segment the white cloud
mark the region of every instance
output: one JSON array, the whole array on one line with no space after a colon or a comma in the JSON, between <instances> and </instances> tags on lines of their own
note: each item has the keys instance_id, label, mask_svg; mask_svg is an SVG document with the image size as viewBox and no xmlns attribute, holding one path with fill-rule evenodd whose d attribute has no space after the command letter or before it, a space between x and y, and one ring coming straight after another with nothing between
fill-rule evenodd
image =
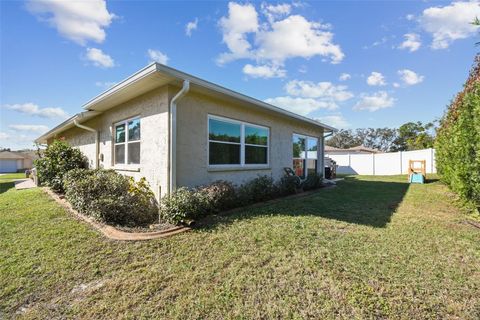
<instances>
[{"instance_id":1,"label":"white cloud","mask_svg":"<svg viewBox=\"0 0 480 320\"><path fill-rule=\"evenodd\" d=\"M330 82L320 82L316 83L309 81L292 80L288 82L285 86L285 91L289 94L293 96L298 96L306 98L315 98L326 99L334 101L345 101L353 97L353 94L347 90L347 86L339 85L338 86L334 85Z\"/></svg>"},{"instance_id":2,"label":"white cloud","mask_svg":"<svg viewBox=\"0 0 480 320\"><path fill-rule=\"evenodd\" d=\"M44 118L67 118L68 114L64 110L60 108L41 108L37 105L33 103L25 103L22 104L5 105L5 108L19 112L25 114L32 116L36 116Z\"/></svg>"},{"instance_id":3,"label":"white cloud","mask_svg":"<svg viewBox=\"0 0 480 320\"><path fill-rule=\"evenodd\" d=\"M198 26L198 18L195 18L194 20L187 23L185 27L185 31L186 35L190 37L192 35L192 31L196 30Z\"/></svg>"},{"instance_id":4,"label":"white cloud","mask_svg":"<svg viewBox=\"0 0 480 320\"><path fill-rule=\"evenodd\" d=\"M269 21L272 22L275 20L287 15L290 14L291 10L291 5L286 3L282 4L274 5L263 3L262 3L261 7L262 11Z\"/></svg>"},{"instance_id":5,"label":"white cloud","mask_svg":"<svg viewBox=\"0 0 480 320\"><path fill-rule=\"evenodd\" d=\"M340 114L336 114L338 115L329 115L317 117L314 119L325 124L332 126L336 128L342 129L350 127L350 123Z\"/></svg>"},{"instance_id":6,"label":"white cloud","mask_svg":"<svg viewBox=\"0 0 480 320\"><path fill-rule=\"evenodd\" d=\"M92 62L94 66L105 68L110 68L114 66L115 65L114 61L109 55L104 53L101 49L93 48L87 48L85 57L88 61Z\"/></svg>"},{"instance_id":7,"label":"white cloud","mask_svg":"<svg viewBox=\"0 0 480 320\"><path fill-rule=\"evenodd\" d=\"M38 133L40 134L45 132L48 131L48 127L44 125L26 125L19 124L15 125L9 125L8 127L13 130L18 131L25 131L34 133Z\"/></svg>"},{"instance_id":8,"label":"white cloud","mask_svg":"<svg viewBox=\"0 0 480 320\"><path fill-rule=\"evenodd\" d=\"M339 107L334 102L328 101L321 101L314 99L310 98L306 98L283 96L285 97L279 97L266 99L265 102L279 107L286 110L305 116L317 110L322 109L334 110Z\"/></svg>"},{"instance_id":9,"label":"white cloud","mask_svg":"<svg viewBox=\"0 0 480 320\"><path fill-rule=\"evenodd\" d=\"M95 81L95 86L100 87L106 89L110 88L117 84L116 82L112 82L106 81L105 82L97 81L96 83Z\"/></svg>"},{"instance_id":10,"label":"white cloud","mask_svg":"<svg viewBox=\"0 0 480 320\"><path fill-rule=\"evenodd\" d=\"M247 38L247 33L257 32L259 27L258 20L258 15L253 5L249 4L242 5L232 2L228 4L229 10L228 17L222 17L219 22L223 35L223 41L227 46L231 52L221 54L217 61L221 64L241 58L253 57L250 52L251 46Z\"/></svg>"},{"instance_id":11,"label":"white cloud","mask_svg":"<svg viewBox=\"0 0 480 320\"><path fill-rule=\"evenodd\" d=\"M169 59L167 55L158 50L150 49L148 49L148 55L151 61L158 62L158 63L166 65Z\"/></svg>"},{"instance_id":12,"label":"white cloud","mask_svg":"<svg viewBox=\"0 0 480 320\"><path fill-rule=\"evenodd\" d=\"M367 110L371 112L386 108L393 107L395 99L389 96L386 91L379 91L375 93L370 95L364 94L354 107L353 110Z\"/></svg>"},{"instance_id":13,"label":"white cloud","mask_svg":"<svg viewBox=\"0 0 480 320\"><path fill-rule=\"evenodd\" d=\"M422 76L411 70L407 69L402 69L404 70L399 70L398 73L400 77L404 84L408 86L415 85L420 83L424 80L424 76Z\"/></svg>"},{"instance_id":14,"label":"white cloud","mask_svg":"<svg viewBox=\"0 0 480 320\"><path fill-rule=\"evenodd\" d=\"M406 19L410 21L415 19L415 15L411 14L407 14L405 17Z\"/></svg>"},{"instance_id":15,"label":"white cloud","mask_svg":"<svg viewBox=\"0 0 480 320\"><path fill-rule=\"evenodd\" d=\"M404 36L405 40L400 44L398 48L401 49L407 49L411 52L413 52L419 49L421 45L420 37L418 34L412 33L406 33L408 34L404 34Z\"/></svg>"},{"instance_id":16,"label":"white cloud","mask_svg":"<svg viewBox=\"0 0 480 320\"><path fill-rule=\"evenodd\" d=\"M386 85L385 77L380 73L378 72L372 72L368 78L367 79L367 84L371 86L382 86Z\"/></svg>"},{"instance_id":17,"label":"white cloud","mask_svg":"<svg viewBox=\"0 0 480 320\"><path fill-rule=\"evenodd\" d=\"M441 7L432 7L425 9L419 19L420 24L424 30L433 36L433 40L431 46L432 49L443 49L448 48L450 44L456 40L467 38L476 34L479 28L471 24L475 17L480 17L480 8L479 1L461 1L453 2L449 5Z\"/></svg>"},{"instance_id":18,"label":"white cloud","mask_svg":"<svg viewBox=\"0 0 480 320\"><path fill-rule=\"evenodd\" d=\"M350 79L351 79L351 75L347 73L343 73L339 76L339 80L342 81L346 81Z\"/></svg>"},{"instance_id":19,"label":"white cloud","mask_svg":"<svg viewBox=\"0 0 480 320\"><path fill-rule=\"evenodd\" d=\"M254 78L281 78L286 76L286 70L283 69L277 66L262 65L254 66L250 64L246 64L243 68L243 73Z\"/></svg>"},{"instance_id":20,"label":"white cloud","mask_svg":"<svg viewBox=\"0 0 480 320\"><path fill-rule=\"evenodd\" d=\"M4 132L0 132L0 140L6 140L10 139L10 135L9 134Z\"/></svg>"},{"instance_id":21,"label":"white cloud","mask_svg":"<svg viewBox=\"0 0 480 320\"><path fill-rule=\"evenodd\" d=\"M78 1L50 0L30 0L27 4L27 9L41 20L46 22L57 30L64 37L81 45L85 45L89 41L94 41L101 44L105 39L106 35L105 30L111 23L115 16L114 14L109 12L106 5L106 1L102 0Z\"/></svg>"},{"instance_id":22,"label":"white cloud","mask_svg":"<svg viewBox=\"0 0 480 320\"><path fill-rule=\"evenodd\" d=\"M299 15L290 15L291 6L283 4L277 6L262 4L262 10L267 17L267 21L259 23L259 17L255 7L251 4L242 5L230 1L228 15L220 19L219 23L223 36L223 42L227 45L229 52L222 53L217 59L218 64L224 64L237 59L248 59L255 60L257 64L274 66L281 69L287 59L298 57L308 59L315 56L320 56L330 59L331 63L338 63L343 60L344 55L340 47L333 43L333 33L329 32L330 26L316 22L310 21Z\"/></svg>"}]
</instances>

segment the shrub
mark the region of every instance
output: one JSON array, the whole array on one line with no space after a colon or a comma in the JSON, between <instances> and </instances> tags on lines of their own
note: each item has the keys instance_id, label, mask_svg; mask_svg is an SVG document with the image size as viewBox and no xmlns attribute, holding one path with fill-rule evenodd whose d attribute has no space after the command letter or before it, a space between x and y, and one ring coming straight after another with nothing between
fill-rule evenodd
<instances>
[{"instance_id":1,"label":"shrub","mask_svg":"<svg viewBox=\"0 0 480 320\"><path fill-rule=\"evenodd\" d=\"M83 214L90 216L98 220L109 224L129 226L140 226L155 222L158 217L158 208L155 202L155 199L144 178L137 183L131 178L119 174L112 170L96 169L97 170L76 169L68 172L65 177L64 182L67 200L71 203L74 208Z\"/></svg>"},{"instance_id":2,"label":"shrub","mask_svg":"<svg viewBox=\"0 0 480 320\"><path fill-rule=\"evenodd\" d=\"M64 192L63 179L64 175L72 169L81 168L87 168L87 158L77 149L72 147L65 141L56 140L47 147L42 158L35 160L34 164L37 170L37 174L40 182L45 185L51 188L56 192Z\"/></svg>"},{"instance_id":3,"label":"shrub","mask_svg":"<svg viewBox=\"0 0 480 320\"><path fill-rule=\"evenodd\" d=\"M315 173L313 174L309 174L305 180L304 182L303 180L302 186L303 190L307 191L316 189L322 186L322 177Z\"/></svg>"},{"instance_id":4,"label":"shrub","mask_svg":"<svg viewBox=\"0 0 480 320\"><path fill-rule=\"evenodd\" d=\"M205 202L206 202L208 209L213 211L218 212L234 207L237 199L234 184L227 181L219 180L214 182L209 185L197 188L197 192L200 192L203 196Z\"/></svg>"},{"instance_id":5,"label":"shrub","mask_svg":"<svg viewBox=\"0 0 480 320\"><path fill-rule=\"evenodd\" d=\"M460 92L452 102L442 120L439 128L437 132L437 137L435 143L437 169L443 181L464 200L480 210L480 55L477 55L476 61L462 92Z\"/></svg>"},{"instance_id":6,"label":"shrub","mask_svg":"<svg viewBox=\"0 0 480 320\"><path fill-rule=\"evenodd\" d=\"M279 191L272 177L264 175L251 180L244 184L239 187L238 192L238 200L242 205L269 200L279 195Z\"/></svg>"},{"instance_id":7,"label":"shrub","mask_svg":"<svg viewBox=\"0 0 480 320\"><path fill-rule=\"evenodd\" d=\"M279 193L284 196L296 193L298 188L300 188L300 181L298 177L294 176L283 176L279 181L277 185Z\"/></svg>"},{"instance_id":8,"label":"shrub","mask_svg":"<svg viewBox=\"0 0 480 320\"><path fill-rule=\"evenodd\" d=\"M172 193L164 196L161 201L160 206L160 218L175 224L184 223L202 216L206 213L208 206L206 197L200 192L183 187L177 189Z\"/></svg>"}]
</instances>

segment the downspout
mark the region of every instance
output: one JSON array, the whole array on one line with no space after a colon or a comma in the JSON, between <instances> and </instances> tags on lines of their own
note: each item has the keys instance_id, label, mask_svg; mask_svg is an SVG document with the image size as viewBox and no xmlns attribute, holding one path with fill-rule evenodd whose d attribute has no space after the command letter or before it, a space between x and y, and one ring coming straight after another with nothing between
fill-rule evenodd
<instances>
[{"instance_id":1,"label":"downspout","mask_svg":"<svg viewBox=\"0 0 480 320\"><path fill-rule=\"evenodd\" d=\"M95 135L95 169L98 169L99 167L99 135L98 131L92 128L82 125L77 122L77 120L73 120L74 125L80 128L94 133Z\"/></svg>"},{"instance_id":2,"label":"downspout","mask_svg":"<svg viewBox=\"0 0 480 320\"><path fill-rule=\"evenodd\" d=\"M170 125L169 136L170 136L169 143L169 174L168 176L169 188L168 192L171 193L176 189L176 145L177 131L176 122L177 102L190 91L190 82L184 79L182 88L172 99L170 103Z\"/></svg>"}]
</instances>

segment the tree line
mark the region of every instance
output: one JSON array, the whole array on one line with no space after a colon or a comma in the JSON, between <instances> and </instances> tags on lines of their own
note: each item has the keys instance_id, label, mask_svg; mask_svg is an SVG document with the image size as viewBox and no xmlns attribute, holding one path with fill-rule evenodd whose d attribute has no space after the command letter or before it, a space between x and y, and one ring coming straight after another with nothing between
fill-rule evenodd
<instances>
[{"instance_id":1,"label":"tree line","mask_svg":"<svg viewBox=\"0 0 480 320\"><path fill-rule=\"evenodd\" d=\"M334 134L330 139L326 140L326 145L333 147L344 149L362 145L366 147L376 149L385 152L407 151L424 149L433 147L435 139L436 121L424 123L419 122L409 122L402 125L398 128L361 128L354 130L341 130Z\"/></svg>"}]
</instances>

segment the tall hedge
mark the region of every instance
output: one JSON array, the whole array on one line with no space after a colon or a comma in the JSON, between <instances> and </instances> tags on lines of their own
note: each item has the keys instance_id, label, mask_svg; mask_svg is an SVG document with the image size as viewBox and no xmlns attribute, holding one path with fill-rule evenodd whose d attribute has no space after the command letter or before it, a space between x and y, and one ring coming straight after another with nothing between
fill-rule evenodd
<instances>
[{"instance_id":1,"label":"tall hedge","mask_svg":"<svg viewBox=\"0 0 480 320\"><path fill-rule=\"evenodd\" d=\"M472 204L478 212L480 209L480 55L477 55L476 59L471 71L462 91L457 95L448 108L446 113L441 121L440 126L437 132L437 137L435 142L437 169L443 181L455 192L468 203Z\"/></svg>"}]
</instances>

